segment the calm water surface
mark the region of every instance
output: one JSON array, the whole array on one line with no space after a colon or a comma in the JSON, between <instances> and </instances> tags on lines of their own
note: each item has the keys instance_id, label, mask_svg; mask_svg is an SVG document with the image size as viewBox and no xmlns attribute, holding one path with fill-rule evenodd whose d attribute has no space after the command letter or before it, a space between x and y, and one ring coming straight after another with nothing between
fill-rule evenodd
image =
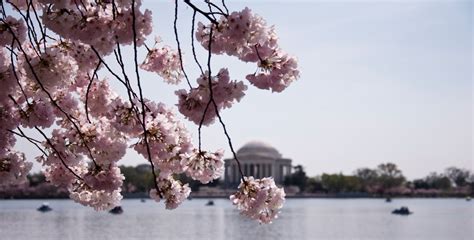
<instances>
[{"instance_id":1,"label":"calm water surface","mask_svg":"<svg viewBox=\"0 0 474 240\"><path fill-rule=\"evenodd\" d=\"M288 239L306 240L313 239L375 239L464 240L474 240L474 201L468 202L462 199L394 199L390 204L378 199L288 199L279 219L268 225L261 225L241 217L227 199L214 200L215 205L211 207L204 206L207 200L195 199L186 202L179 208L173 211L165 210L163 204L157 204L148 199L144 204L137 200L122 200L124 213L120 215L112 215L105 212L96 212L89 208L83 207L69 200L49 200L49 204L54 210L47 213L36 212L36 208L42 204L43 200L0 200L0 240L21 239L30 240L37 239L46 240L83 239L89 240L126 239L220 239L261 239L265 240ZM409 216L390 215L390 211L401 206L407 206L415 213Z\"/></svg>"}]
</instances>

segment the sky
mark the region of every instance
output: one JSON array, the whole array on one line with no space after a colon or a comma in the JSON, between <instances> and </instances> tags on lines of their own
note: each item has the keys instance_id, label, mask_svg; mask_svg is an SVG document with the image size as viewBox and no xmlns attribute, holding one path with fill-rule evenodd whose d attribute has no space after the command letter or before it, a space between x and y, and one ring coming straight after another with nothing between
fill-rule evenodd
<instances>
[{"instance_id":1,"label":"sky","mask_svg":"<svg viewBox=\"0 0 474 240\"><path fill-rule=\"evenodd\" d=\"M241 102L221 112L236 149L252 140L263 141L277 148L284 157L293 159L293 164L303 164L308 175L313 176L323 173L339 173L350 174L359 167L375 168L379 163L392 162L398 165L408 179L423 177L432 171L442 172L446 167L455 166L473 170L473 70L473 3L468 1L226 1L230 11L238 11L247 6L275 27L282 49L298 58L301 77L281 94L255 88L248 83L249 88ZM174 6L171 1L146 1L142 7L153 11L154 35L160 36L165 44L176 47L173 32ZM144 95L173 107L178 100L173 91L186 87L185 82L177 86L167 85L156 75L143 72ZM192 80L198 78L198 72L190 53L190 29L192 10L181 3L178 25L185 58L185 67ZM228 68L232 79L245 80L245 75L256 71L255 65L242 63L229 56L214 57L213 69ZM219 148L226 149L226 158L231 156L226 139L219 125L203 128L203 147L213 151ZM120 163L132 166L147 161L130 150ZM194 138L197 145L197 126L183 118ZM203 63L206 52L198 45L198 56ZM124 90L116 83L113 87L120 92ZM153 46L153 35L147 42ZM20 140L20 149L27 145ZM127 49L125 55L132 54Z\"/></svg>"}]
</instances>

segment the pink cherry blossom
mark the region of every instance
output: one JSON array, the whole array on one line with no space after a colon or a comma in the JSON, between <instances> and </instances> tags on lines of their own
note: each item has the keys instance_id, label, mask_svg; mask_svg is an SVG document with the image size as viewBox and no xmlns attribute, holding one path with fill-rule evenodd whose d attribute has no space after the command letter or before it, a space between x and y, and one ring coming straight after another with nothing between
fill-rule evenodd
<instances>
[{"instance_id":1,"label":"pink cherry blossom","mask_svg":"<svg viewBox=\"0 0 474 240\"><path fill-rule=\"evenodd\" d=\"M69 56L66 52L61 49L60 45L56 45L46 49L46 51L39 56L35 53L31 52L27 59L23 58L21 64L28 80L33 84L38 86L37 89L41 86L50 91L53 91L66 85L71 83L75 78L78 68L76 63L73 58Z\"/></svg>"},{"instance_id":2,"label":"pink cherry blossom","mask_svg":"<svg viewBox=\"0 0 474 240\"><path fill-rule=\"evenodd\" d=\"M190 135L184 126L176 117L173 112L166 108L164 104L147 104L152 112L146 120L147 141L151 154L153 163L157 165L160 170L160 176L164 178L173 173L180 173L184 171L185 165L182 160L184 158L192 151L192 145ZM139 141L132 146L137 152L147 158L148 156L147 143L146 145L143 130L139 137Z\"/></svg>"},{"instance_id":3,"label":"pink cherry blossom","mask_svg":"<svg viewBox=\"0 0 474 240\"><path fill-rule=\"evenodd\" d=\"M129 148L133 149L154 167L156 189L150 190L150 196L157 201L163 200L167 209L176 209L192 192L188 185L175 179L178 174L184 174L203 183L209 183L223 175L223 149L213 152L196 148L190 133L174 110L157 101L148 100L144 94L150 91L144 83L150 80L139 76L145 71L156 73L167 83L179 85L184 77L178 50L161 43L149 49L145 44L147 36L152 33L152 12L141 8L141 0L132 1L126 0L105 1L85 0L78 1L36 0L30 1L8 0L6 13L12 13L0 20L0 185L23 181L31 166L22 153L14 150L17 137L23 137L41 149L41 154L35 157L43 169L47 181L57 186L66 187L74 201L97 210L106 210L118 205L123 196L120 194L124 178L118 166ZM226 54L246 63L254 63L257 70L244 78L258 88L281 92L300 76L297 61L281 49L273 27L268 27L263 18L246 8L229 14L210 12L210 24L199 23L194 35L204 49L210 48L210 54ZM196 78L197 86L175 91L178 111L187 119L197 124L209 125L214 122L220 111L231 107L242 99L247 88L243 81L231 79L227 67L211 73L200 65L201 75ZM276 186L271 178L256 179L248 177L231 199L245 215L266 223L275 218L284 200L284 191ZM35 132L39 139L23 135L23 129ZM138 56L145 58L142 64L138 64Z\"/></svg>"},{"instance_id":4,"label":"pink cherry blossom","mask_svg":"<svg viewBox=\"0 0 474 240\"><path fill-rule=\"evenodd\" d=\"M18 46L18 42L20 42L20 44L24 42L26 38L26 27L23 20L21 19L19 20L11 16L7 16L7 17L1 20L0 23L0 46L4 47L5 46Z\"/></svg>"},{"instance_id":5,"label":"pink cherry blossom","mask_svg":"<svg viewBox=\"0 0 474 240\"><path fill-rule=\"evenodd\" d=\"M97 190L101 190L112 191L121 187L123 182L124 177L121 173L119 168L115 164L111 164L107 167L102 167L98 170L94 170L90 171L84 175L84 182L89 186Z\"/></svg>"},{"instance_id":6,"label":"pink cherry blossom","mask_svg":"<svg viewBox=\"0 0 474 240\"><path fill-rule=\"evenodd\" d=\"M187 184L183 184L179 181L176 180L171 177L166 178L160 178L158 181L158 186L165 202L166 209L174 209L178 207L190 194L191 190ZM156 189L150 189L150 197L158 202L162 199L158 193Z\"/></svg>"},{"instance_id":7,"label":"pink cherry blossom","mask_svg":"<svg viewBox=\"0 0 474 240\"><path fill-rule=\"evenodd\" d=\"M211 53L220 54L226 53L231 56L235 56L241 60L247 62L256 62L261 72L250 74L245 77L255 86L262 89L270 89L274 92L281 92L294 81L299 78L299 72L296 59L290 56L280 49L277 41L278 39L274 31L273 27L267 27L266 23L260 16L253 14L250 9L246 8L240 12L233 12L228 17L222 16L217 25L205 25L199 22L196 34L197 40L201 42L202 46L207 49L209 45L211 28L213 29Z\"/></svg>"},{"instance_id":8,"label":"pink cherry blossom","mask_svg":"<svg viewBox=\"0 0 474 240\"><path fill-rule=\"evenodd\" d=\"M15 95L15 93L17 85L17 80L13 71L13 68L11 64L10 57L11 56L7 56L7 53L3 47L0 50L0 102L2 103L8 101L10 101L9 96L10 95Z\"/></svg>"},{"instance_id":9,"label":"pink cherry blossom","mask_svg":"<svg viewBox=\"0 0 474 240\"><path fill-rule=\"evenodd\" d=\"M123 197L120 193L121 189L110 191L89 189L87 186L83 185L79 187L75 187L70 190L70 198L79 203L83 205L93 207L96 211L109 210L119 205L120 201Z\"/></svg>"},{"instance_id":10,"label":"pink cherry blossom","mask_svg":"<svg viewBox=\"0 0 474 240\"><path fill-rule=\"evenodd\" d=\"M199 152L199 150L195 149L187 161L186 166L186 174L195 180L199 181L204 184L206 184L222 176L224 171L224 163L222 159L224 155L224 151L220 150L214 153L208 152Z\"/></svg>"},{"instance_id":11,"label":"pink cherry blossom","mask_svg":"<svg viewBox=\"0 0 474 240\"><path fill-rule=\"evenodd\" d=\"M181 114L183 114L187 118L197 124L200 124L202 119L204 125L208 125L212 123L217 115L213 103L210 103L211 97L208 77L208 73L207 71L197 79L199 86L188 91L183 89L176 91L175 94L179 96L178 108ZM213 94L212 95L218 110L219 111L224 108L230 108L235 100L239 102L245 94L243 93L248 87L241 81L230 81L228 70L223 67L216 76L211 78ZM204 111L206 113L203 120Z\"/></svg>"},{"instance_id":12,"label":"pink cherry blossom","mask_svg":"<svg viewBox=\"0 0 474 240\"><path fill-rule=\"evenodd\" d=\"M53 110L54 107L48 102L40 100L41 101L35 101L27 105L26 109L21 111L20 115L22 119L22 124L30 128L36 126L44 128L48 128L54 123L55 117Z\"/></svg>"},{"instance_id":13,"label":"pink cherry blossom","mask_svg":"<svg viewBox=\"0 0 474 240\"><path fill-rule=\"evenodd\" d=\"M271 223L273 219L277 218L279 211L283 205L285 197L285 193L283 189L276 186L273 178L254 179L253 177L244 177L245 181L239 185L239 191L229 197L233 204L240 210L242 214L252 219L258 220L261 223Z\"/></svg>"},{"instance_id":14,"label":"pink cherry blossom","mask_svg":"<svg viewBox=\"0 0 474 240\"><path fill-rule=\"evenodd\" d=\"M109 114L111 101L117 97L117 96L110 88L108 79L101 80L93 79L91 84L80 89L81 99L84 103L87 101L88 113L95 117L104 117Z\"/></svg>"},{"instance_id":15,"label":"pink cherry blossom","mask_svg":"<svg viewBox=\"0 0 474 240\"><path fill-rule=\"evenodd\" d=\"M32 166L32 162L26 162L24 154L17 152L12 151L8 151L5 153L0 155L0 185L14 183L19 182L26 179L26 176L30 170Z\"/></svg>"},{"instance_id":16,"label":"pink cherry blossom","mask_svg":"<svg viewBox=\"0 0 474 240\"><path fill-rule=\"evenodd\" d=\"M140 66L144 70L156 73L163 78L165 82L172 84L176 84L180 83L184 76L181 70L181 67L178 52L172 49L168 46L164 46L160 48L154 48L149 51L145 60Z\"/></svg>"},{"instance_id":17,"label":"pink cherry blossom","mask_svg":"<svg viewBox=\"0 0 474 240\"><path fill-rule=\"evenodd\" d=\"M46 0L41 1L48 6L48 11L42 15L43 23L49 28L62 37L73 41L78 40L83 43L88 44L94 47L101 53L106 55L112 52L115 47L117 42L121 44L131 44L133 39L132 23L133 18L130 6L130 2L125 2L115 1L117 13L114 16L112 3L109 1L82 1L86 4L76 4L72 1L67 1L61 2ZM151 33L151 11L147 10L143 13L139 11L140 1L136 1L135 15L137 39L137 43L140 47L145 40L145 37Z\"/></svg>"}]
</instances>

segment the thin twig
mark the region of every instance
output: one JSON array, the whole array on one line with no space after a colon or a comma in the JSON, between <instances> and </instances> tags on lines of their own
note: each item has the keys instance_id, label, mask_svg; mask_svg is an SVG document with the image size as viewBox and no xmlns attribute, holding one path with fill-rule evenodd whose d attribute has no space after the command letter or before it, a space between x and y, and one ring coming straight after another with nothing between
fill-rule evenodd
<instances>
[{"instance_id":1,"label":"thin twig","mask_svg":"<svg viewBox=\"0 0 474 240\"><path fill-rule=\"evenodd\" d=\"M87 149L89 153L89 155L92 161L96 167L98 166L92 154L91 150L86 142L82 132L81 132L79 127L73 119L73 117L69 115L66 111L59 106L56 101L42 83L37 74L30 61L26 52L23 48L19 40L13 31L10 26L7 25L8 30L9 30L12 35L12 36L18 44L18 49L22 52L25 57L26 62L32 73L36 81L42 90L45 92L48 97L50 101L60 112L64 114L67 119L74 127L78 133L81 138L82 141Z\"/></svg>"},{"instance_id":2,"label":"thin twig","mask_svg":"<svg viewBox=\"0 0 474 240\"><path fill-rule=\"evenodd\" d=\"M194 59L198 66L200 70L202 75L204 75L204 72L202 67L197 58L194 42L194 38L195 22L196 12L194 9L192 19L191 37L191 42L192 52Z\"/></svg>"},{"instance_id":3,"label":"thin twig","mask_svg":"<svg viewBox=\"0 0 474 240\"><path fill-rule=\"evenodd\" d=\"M84 180L69 167L65 162L59 151L55 148L53 144L43 131L42 131L36 126L35 125L35 129L44 137L48 144L58 156L60 160L66 169L68 169L75 177L84 182Z\"/></svg>"},{"instance_id":4,"label":"thin twig","mask_svg":"<svg viewBox=\"0 0 474 240\"><path fill-rule=\"evenodd\" d=\"M175 13L173 26L174 30L175 38L177 45L178 52L180 64L180 67L185 77L190 89L192 89L192 85L191 84L184 68L182 56L182 52L179 39L177 26L178 14L178 0L175 0L175 10L174 15Z\"/></svg>"},{"instance_id":5,"label":"thin twig","mask_svg":"<svg viewBox=\"0 0 474 240\"><path fill-rule=\"evenodd\" d=\"M17 74L14 62L14 57L13 59L14 52L13 47L14 43L13 40L11 45L12 47L13 48L9 49L11 52L10 56L11 60L12 71L15 77L17 83L22 93L25 98L27 105L30 105L28 98L28 97L22 86L19 78Z\"/></svg>"},{"instance_id":6,"label":"thin twig","mask_svg":"<svg viewBox=\"0 0 474 240\"><path fill-rule=\"evenodd\" d=\"M133 42L134 56L135 70L139 92L142 111L142 126L144 133L144 140L146 147L149 162L150 162L154 179L155 189L156 187L157 192L161 198L164 198L159 188L155 171L155 167L152 160L150 147L148 141L148 132L146 128L146 120L145 103L143 97L143 93L140 81L140 77L138 67L138 63L137 40L136 23L135 8L135 0L132 0L132 12Z\"/></svg>"},{"instance_id":7,"label":"thin twig","mask_svg":"<svg viewBox=\"0 0 474 240\"><path fill-rule=\"evenodd\" d=\"M217 9L220 12L217 14L221 14L227 17L228 13L228 9L226 14L219 6L208 0L205 1L209 4L208 5L213 7ZM214 13L213 11L212 13Z\"/></svg>"},{"instance_id":8,"label":"thin twig","mask_svg":"<svg viewBox=\"0 0 474 240\"><path fill-rule=\"evenodd\" d=\"M222 4L226 11L227 15L229 15L229 11L225 3L225 0L220 1L222 2Z\"/></svg>"},{"instance_id":9,"label":"thin twig","mask_svg":"<svg viewBox=\"0 0 474 240\"><path fill-rule=\"evenodd\" d=\"M189 1L191 0L184 0L184 2L196 11L200 13L204 16L210 21L214 24L217 25L218 25L218 22L214 19L207 13L200 9L196 6Z\"/></svg>"},{"instance_id":10,"label":"thin twig","mask_svg":"<svg viewBox=\"0 0 474 240\"><path fill-rule=\"evenodd\" d=\"M49 138L47 137L45 133L36 126L34 128L42 135L51 147L56 153L60 159L60 160L65 167L77 178L81 180L84 180L79 176L71 169L69 167L65 162L58 150L57 150L51 142ZM8 95L12 101L16 104L20 111L22 111L26 116L26 114L19 104L16 101L11 95ZM47 155L43 150L42 152L47 156ZM22 131L23 135L25 134ZM31 141L32 143L34 142L32 141Z\"/></svg>"},{"instance_id":11,"label":"thin twig","mask_svg":"<svg viewBox=\"0 0 474 240\"><path fill-rule=\"evenodd\" d=\"M207 104L203 113L203 115L200 121L198 129L198 140L199 152L202 152L201 145L202 145L201 136L202 134L201 129L203 125L204 120L206 115L211 102L211 100L209 100Z\"/></svg>"},{"instance_id":12,"label":"thin twig","mask_svg":"<svg viewBox=\"0 0 474 240\"><path fill-rule=\"evenodd\" d=\"M100 60L92 75L90 78L89 83L87 87L85 99L85 109L86 117L89 123L91 123L91 121L89 117L88 102L90 90L94 79L95 78L97 77L97 72L100 67L101 63Z\"/></svg>"},{"instance_id":13,"label":"thin twig","mask_svg":"<svg viewBox=\"0 0 474 240\"><path fill-rule=\"evenodd\" d=\"M42 143L41 141L37 140L26 135L21 129L22 128L17 127L17 129L21 132L19 133L18 133L12 130L7 130L10 132L16 135L24 138L34 145L37 149L41 151L44 156L46 157L48 156L47 153L38 145Z\"/></svg>"},{"instance_id":14,"label":"thin twig","mask_svg":"<svg viewBox=\"0 0 474 240\"><path fill-rule=\"evenodd\" d=\"M208 59L207 63L208 71L208 82L210 94L210 100L213 104L215 111L220 123L221 123L224 133L228 141L228 143L234 158L236 160L237 164L241 177L241 178L245 185L247 183L244 177L243 171L242 171L240 162L237 157L237 155L233 147L232 141L225 125L219 113L217 105L213 97L212 81L211 64L211 59L212 55L211 51L212 47L212 41L209 41L208 48ZM212 38L213 30L212 26L211 28L209 37Z\"/></svg>"}]
</instances>

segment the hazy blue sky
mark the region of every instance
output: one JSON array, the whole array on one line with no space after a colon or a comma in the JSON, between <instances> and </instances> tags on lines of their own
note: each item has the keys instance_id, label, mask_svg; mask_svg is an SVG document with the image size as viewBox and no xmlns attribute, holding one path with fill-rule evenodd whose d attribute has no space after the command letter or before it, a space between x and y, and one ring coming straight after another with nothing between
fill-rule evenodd
<instances>
[{"instance_id":1,"label":"hazy blue sky","mask_svg":"<svg viewBox=\"0 0 474 240\"><path fill-rule=\"evenodd\" d=\"M473 5L471 1L336 1L317 2L313 1L227 1L230 10L239 10L247 6L266 19L269 25L275 25L283 49L298 57L302 77L285 91L279 94L257 89L251 85L240 103L222 113L237 149L250 140L261 140L273 145L285 156L293 159L294 164L303 164L310 176L326 172L337 172L350 173L358 167L373 167L383 162L395 162L408 178L422 177L432 171L441 171L450 165L473 169L472 69ZM175 47L174 37L172 33L173 5L165 0L145 6L153 11L155 34L161 36L165 43ZM183 84L177 87L165 85L155 74L144 74L145 94L151 98L172 105L178 100L173 92L177 89L187 87ZM245 74L256 71L254 65L241 63L229 57L217 57L214 62L214 71L228 66L232 79L244 79ZM226 148L226 156L231 157L226 140L219 125L203 129L204 146L210 149ZM182 5L179 24L183 44L189 46L191 10ZM184 50L187 57L186 66L193 79L198 75L190 55L190 49L186 46ZM131 153L121 163L128 164L146 162L143 158ZM188 122L189 129L197 140L197 127ZM200 56L205 61L202 50Z\"/></svg>"}]
</instances>

